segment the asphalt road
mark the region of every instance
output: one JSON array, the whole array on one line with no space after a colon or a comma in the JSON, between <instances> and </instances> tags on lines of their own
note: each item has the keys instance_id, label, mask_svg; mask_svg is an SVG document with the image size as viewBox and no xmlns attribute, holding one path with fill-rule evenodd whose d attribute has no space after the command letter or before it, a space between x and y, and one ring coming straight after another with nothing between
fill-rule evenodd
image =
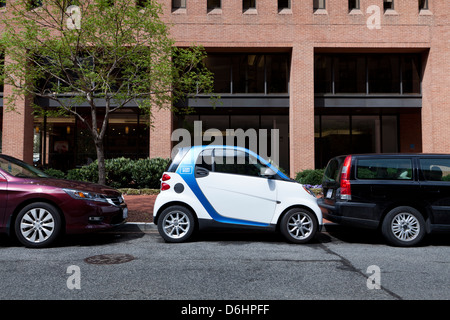
<instances>
[{"instance_id":1,"label":"asphalt road","mask_svg":"<svg viewBox=\"0 0 450 320\"><path fill-rule=\"evenodd\" d=\"M397 248L386 245L376 232L331 226L317 237L313 243L305 245L287 244L279 235L262 233L206 233L199 235L191 242L180 244L169 244L164 242L153 227L133 224L124 226L117 230L98 234L65 237L56 247L45 249L27 249L3 236L0 237L0 299L5 300L149 300L182 300L185 306L194 307L187 302L195 300L198 307L205 300L238 301L242 300L271 301L344 299L349 300L450 300L450 235L429 236L422 246L414 248Z\"/></svg>"}]
</instances>

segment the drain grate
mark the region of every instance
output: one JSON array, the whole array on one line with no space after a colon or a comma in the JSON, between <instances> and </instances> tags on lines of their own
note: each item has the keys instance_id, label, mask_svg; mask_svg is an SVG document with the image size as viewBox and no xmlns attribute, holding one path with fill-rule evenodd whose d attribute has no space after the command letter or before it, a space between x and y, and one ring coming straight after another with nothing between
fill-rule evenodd
<instances>
[{"instance_id":1,"label":"drain grate","mask_svg":"<svg viewBox=\"0 0 450 320\"><path fill-rule=\"evenodd\" d=\"M134 256L127 254L105 254L101 255L98 255L89 257L83 260L87 263L100 265L109 264L119 264L128 262L134 260L135 258Z\"/></svg>"}]
</instances>

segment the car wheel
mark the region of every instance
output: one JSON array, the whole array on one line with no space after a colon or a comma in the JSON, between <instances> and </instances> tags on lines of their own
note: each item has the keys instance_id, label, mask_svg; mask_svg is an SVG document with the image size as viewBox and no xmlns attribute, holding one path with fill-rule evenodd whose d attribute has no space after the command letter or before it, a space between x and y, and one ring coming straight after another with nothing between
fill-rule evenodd
<instances>
[{"instance_id":1,"label":"car wheel","mask_svg":"<svg viewBox=\"0 0 450 320\"><path fill-rule=\"evenodd\" d=\"M314 236L317 230L317 221L313 213L305 209L295 208L288 211L283 217L281 221L280 228L281 233L289 242L296 243L305 243L310 241Z\"/></svg>"},{"instance_id":2,"label":"car wheel","mask_svg":"<svg viewBox=\"0 0 450 320\"><path fill-rule=\"evenodd\" d=\"M195 222L194 217L190 210L182 206L172 206L165 209L161 214L159 218L158 226L158 230L161 236L168 242L181 242L185 241L189 239L193 233L195 226Z\"/></svg>"},{"instance_id":3,"label":"car wheel","mask_svg":"<svg viewBox=\"0 0 450 320\"><path fill-rule=\"evenodd\" d=\"M49 246L59 235L61 228L61 218L57 209L52 205L45 203L33 203L24 207L19 213L15 221L15 233L19 241L27 247L40 248Z\"/></svg>"},{"instance_id":4,"label":"car wheel","mask_svg":"<svg viewBox=\"0 0 450 320\"><path fill-rule=\"evenodd\" d=\"M398 207L390 211L386 216L382 224L382 234L390 244L397 246L413 246L419 243L425 235L425 221L421 213L413 208L404 206L402 207Z\"/></svg>"}]
</instances>

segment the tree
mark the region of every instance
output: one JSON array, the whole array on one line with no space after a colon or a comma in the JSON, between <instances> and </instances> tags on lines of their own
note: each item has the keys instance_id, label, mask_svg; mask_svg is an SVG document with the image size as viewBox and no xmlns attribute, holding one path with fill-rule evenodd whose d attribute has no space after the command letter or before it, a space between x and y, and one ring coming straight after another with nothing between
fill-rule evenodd
<instances>
[{"instance_id":1,"label":"tree","mask_svg":"<svg viewBox=\"0 0 450 320\"><path fill-rule=\"evenodd\" d=\"M58 103L57 114L73 114L89 128L96 148L99 172L99 183L105 184L104 140L109 118L112 113L130 103L135 103L150 116L152 109L172 107L175 101L190 94L211 93L213 85L212 75L203 64L205 53L203 47L176 48L165 23L160 18L163 10L156 0L137 1L133 0L88 0L84 1L56 0L46 0L43 4L38 0L16 0L8 4L8 16L3 20L4 30L1 36L0 44L5 50L4 83L13 86L13 93L5 103L8 109L14 109L13 101L18 95L39 97L53 100ZM86 102L90 108L89 118L79 112L75 107ZM35 105L36 112L49 115L50 111ZM103 119L99 116L99 110L105 113Z\"/></svg>"}]
</instances>

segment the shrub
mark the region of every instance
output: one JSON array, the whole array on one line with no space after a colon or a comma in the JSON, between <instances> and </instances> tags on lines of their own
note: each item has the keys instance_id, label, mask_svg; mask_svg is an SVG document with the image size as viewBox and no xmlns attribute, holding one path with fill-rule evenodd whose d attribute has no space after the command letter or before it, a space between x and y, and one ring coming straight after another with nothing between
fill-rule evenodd
<instances>
[{"instance_id":1,"label":"shrub","mask_svg":"<svg viewBox=\"0 0 450 320\"><path fill-rule=\"evenodd\" d=\"M298 172L296 175L295 180L303 184L312 185L312 186L321 185L322 183L323 176L324 172L324 169L319 169L311 170L313 169L309 169Z\"/></svg>"},{"instance_id":2,"label":"shrub","mask_svg":"<svg viewBox=\"0 0 450 320\"><path fill-rule=\"evenodd\" d=\"M133 160L121 157L122 158L107 159L105 160L106 178L106 184L114 188L128 188L141 189L145 188L152 189L160 189L160 179L170 160L170 159L157 158ZM68 170L67 179L72 180L92 182L98 182L98 165L96 160L90 164L77 169Z\"/></svg>"},{"instance_id":3,"label":"shrub","mask_svg":"<svg viewBox=\"0 0 450 320\"><path fill-rule=\"evenodd\" d=\"M65 177L65 173L63 171L51 168L49 168L44 170L44 173L54 178L60 179L64 179Z\"/></svg>"}]
</instances>

